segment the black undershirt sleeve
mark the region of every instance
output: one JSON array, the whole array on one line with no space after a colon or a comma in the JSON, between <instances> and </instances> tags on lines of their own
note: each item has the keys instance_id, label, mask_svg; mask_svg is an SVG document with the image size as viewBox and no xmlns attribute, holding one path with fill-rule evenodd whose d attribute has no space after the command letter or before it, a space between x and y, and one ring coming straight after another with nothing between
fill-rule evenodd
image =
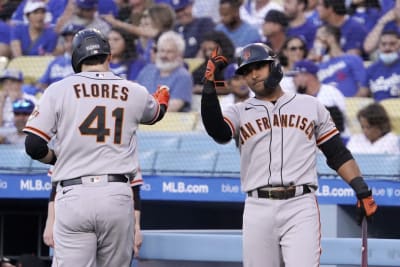
<instances>
[{"instance_id":1,"label":"black undershirt sleeve","mask_svg":"<svg viewBox=\"0 0 400 267\"><path fill-rule=\"evenodd\" d=\"M49 149L45 140L40 137L36 135L28 132L25 141L25 149L27 154L33 159L38 160L46 156L48 152Z\"/></svg>"},{"instance_id":2,"label":"black undershirt sleeve","mask_svg":"<svg viewBox=\"0 0 400 267\"><path fill-rule=\"evenodd\" d=\"M135 186L133 187L132 187L134 203L134 210L140 211L141 209L141 205L140 190L140 186Z\"/></svg>"},{"instance_id":3,"label":"black undershirt sleeve","mask_svg":"<svg viewBox=\"0 0 400 267\"><path fill-rule=\"evenodd\" d=\"M210 81L206 81L203 88L201 102L201 115L204 126L207 132L216 142L221 143L225 143L229 142L232 138L232 133L230 128L228 124L224 120L214 85L214 83Z\"/></svg>"},{"instance_id":4,"label":"black undershirt sleeve","mask_svg":"<svg viewBox=\"0 0 400 267\"><path fill-rule=\"evenodd\" d=\"M349 160L353 159L353 157L351 153L346 147L341 139L340 135L338 134L333 137L321 145L319 147L323 153L326 157L328 166L336 171L346 162Z\"/></svg>"},{"instance_id":5,"label":"black undershirt sleeve","mask_svg":"<svg viewBox=\"0 0 400 267\"><path fill-rule=\"evenodd\" d=\"M160 110L159 114L157 118L153 123L153 124L161 120L164 116L167 110L167 109L166 105L162 104L160 104Z\"/></svg>"}]
</instances>

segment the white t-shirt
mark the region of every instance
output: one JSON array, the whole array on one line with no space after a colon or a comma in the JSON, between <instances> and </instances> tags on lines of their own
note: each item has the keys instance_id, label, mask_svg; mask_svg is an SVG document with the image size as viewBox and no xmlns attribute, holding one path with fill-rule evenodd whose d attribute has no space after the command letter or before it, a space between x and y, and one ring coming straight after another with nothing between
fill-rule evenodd
<instances>
[{"instance_id":1,"label":"white t-shirt","mask_svg":"<svg viewBox=\"0 0 400 267\"><path fill-rule=\"evenodd\" d=\"M356 134L351 136L347 144L347 148L353 153L358 153L373 154L377 153L390 154L400 154L400 145L399 138L395 133L390 132L383 136L373 143L363 134Z\"/></svg>"}]
</instances>

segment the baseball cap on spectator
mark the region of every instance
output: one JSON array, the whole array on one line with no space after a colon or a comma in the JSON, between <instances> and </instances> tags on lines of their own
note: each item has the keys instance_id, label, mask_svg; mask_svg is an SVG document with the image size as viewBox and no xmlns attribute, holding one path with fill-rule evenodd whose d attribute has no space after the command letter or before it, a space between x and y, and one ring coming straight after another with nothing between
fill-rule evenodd
<instances>
[{"instance_id":1,"label":"baseball cap on spectator","mask_svg":"<svg viewBox=\"0 0 400 267\"><path fill-rule=\"evenodd\" d=\"M47 6L45 2L37 0L36 1L32 0L33 1L27 1L25 5L23 10L24 14L25 15L26 15L38 9L43 9L47 10Z\"/></svg>"},{"instance_id":2,"label":"baseball cap on spectator","mask_svg":"<svg viewBox=\"0 0 400 267\"><path fill-rule=\"evenodd\" d=\"M22 82L24 78L23 75L23 74L20 70L12 69L6 69L2 71L0 75L0 82L4 81L5 79L9 79L18 81Z\"/></svg>"},{"instance_id":3,"label":"baseball cap on spectator","mask_svg":"<svg viewBox=\"0 0 400 267\"><path fill-rule=\"evenodd\" d=\"M226 68L224 72L224 78L227 82L228 81L235 77L235 76L239 76L234 72L238 69L238 64L236 63L233 63L229 64Z\"/></svg>"},{"instance_id":4,"label":"baseball cap on spectator","mask_svg":"<svg viewBox=\"0 0 400 267\"><path fill-rule=\"evenodd\" d=\"M85 27L80 25L74 24L68 24L62 29L61 34L62 36L73 35L74 35L79 31L85 28Z\"/></svg>"},{"instance_id":5,"label":"baseball cap on spectator","mask_svg":"<svg viewBox=\"0 0 400 267\"><path fill-rule=\"evenodd\" d=\"M28 99L21 98L16 100L12 103L13 111L13 113L20 114L31 114L35 107L35 105L32 101Z\"/></svg>"},{"instance_id":6,"label":"baseball cap on spectator","mask_svg":"<svg viewBox=\"0 0 400 267\"><path fill-rule=\"evenodd\" d=\"M270 10L266 15L264 19L265 22L271 22L279 24L286 28L288 25L288 19L284 13L280 11L276 10Z\"/></svg>"},{"instance_id":7,"label":"baseball cap on spectator","mask_svg":"<svg viewBox=\"0 0 400 267\"><path fill-rule=\"evenodd\" d=\"M76 0L76 4L79 8L86 9L93 9L97 8L98 4L98 0Z\"/></svg>"},{"instance_id":8,"label":"baseball cap on spectator","mask_svg":"<svg viewBox=\"0 0 400 267\"><path fill-rule=\"evenodd\" d=\"M318 72L319 68L313 61L309 60L300 60L295 63L293 68L295 73L308 73L312 74L316 76Z\"/></svg>"},{"instance_id":9,"label":"baseball cap on spectator","mask_svg":"<svg viewBox=\"0 0 400 267\"><path fill-rule=\"evenodd\" d=\"M193 3L193 0L172 0L171 3L172 8L176 11L184 8L189 5Z\"/></svg>"}]
</instances>

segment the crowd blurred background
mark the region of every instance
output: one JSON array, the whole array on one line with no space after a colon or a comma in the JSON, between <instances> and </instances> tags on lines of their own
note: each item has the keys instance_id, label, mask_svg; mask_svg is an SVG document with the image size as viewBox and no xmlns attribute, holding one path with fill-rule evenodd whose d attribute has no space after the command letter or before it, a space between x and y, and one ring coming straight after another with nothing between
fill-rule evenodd
<instances>
[{"instance_id":1,"label":"crowd blurred background","mask_svg":"<svg viewBox=\"0 0 400 267\"><path fill-rule=\"evenodd\" d=\"M268 44L276 53L284 69L284 78L281 84L284 90L315 96L328 108L349 149L354 153L387 154L400 154L400 0L56 0L0 0L0 144L24 144L23 126L47 87L65 77L73 74L71 63L71 45L74 34L84 28L97 28L108 37L111 46L112 58L111 70L119 76L143 84L152 94L159 84L166 84L172 89L167 118L171 118L161 131L190 132L203 132L199 111L203 77L207 60L213 49L219 45L230 63L224 73L226 87L218 90L222 108L253 96L243 79L235 73L237 56L241 48L249 43L260 42ZM148 128L142 127L144 134Z\"/></svg>"}]
</instances>

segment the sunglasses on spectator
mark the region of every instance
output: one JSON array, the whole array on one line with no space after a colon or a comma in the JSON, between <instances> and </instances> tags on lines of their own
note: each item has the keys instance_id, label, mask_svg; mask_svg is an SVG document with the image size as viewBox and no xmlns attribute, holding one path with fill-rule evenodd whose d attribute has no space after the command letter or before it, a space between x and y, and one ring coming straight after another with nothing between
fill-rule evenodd
<instances>
[{"instance_id":1,"label":"sunglasses on spectator","mask_svg":"<svg viewBox=\"0 0 400 267\"><path fill-rule=\"evenodd\" d=\"M291 51L300 50L304 50L304 46L291 46L293 47L289 47L287 48Z\"/></svg>"}]
</instances>

